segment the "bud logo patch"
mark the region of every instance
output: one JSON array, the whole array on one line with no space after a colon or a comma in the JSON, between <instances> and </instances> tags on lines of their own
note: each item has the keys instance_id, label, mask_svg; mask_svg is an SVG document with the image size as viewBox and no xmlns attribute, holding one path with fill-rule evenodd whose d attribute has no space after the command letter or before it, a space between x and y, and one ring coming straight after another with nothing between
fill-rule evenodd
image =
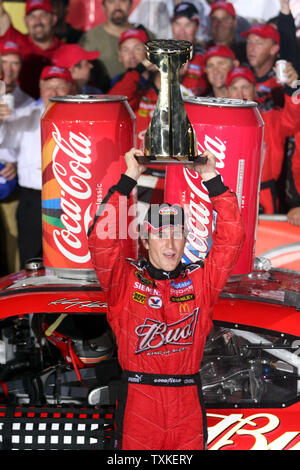
<instances>
[{"instance_id":1,"label":"bud logo patch","mask_svg":"<svg viewBox=\"0 0 300 470\"><path fill-rule=\"evenodd\" d=\"M137 326L135 330L138 339L135 354L141 353L148 350L157 350L158 348L165 347L169 345L186 346L193 344L194 336L197 323L199 308L196 308L193 313L174 323L169 324L150 318L146 318L143 324Z\"/></svg>"}]
</instances>

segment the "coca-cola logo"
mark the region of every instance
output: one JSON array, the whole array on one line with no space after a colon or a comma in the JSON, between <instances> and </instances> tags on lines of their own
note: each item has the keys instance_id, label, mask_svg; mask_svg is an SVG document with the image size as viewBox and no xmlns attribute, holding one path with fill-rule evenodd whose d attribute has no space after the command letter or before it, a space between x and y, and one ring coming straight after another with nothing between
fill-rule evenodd
<instances>
[{"instance_id":1,"label":"coca-cola logo","mask_svg":"<svg viewBox=\"0 0 300 470\"><path fill-rule=\"evenodd\" d=\"M214 154L216 158L216 168L219 169L224 168L225 164L226 153L226 147L225 143L216 136L215 137L214 139L211 137L205 134L203 146L198 141L198 149L202 152L205 150L207 150Z\"/></svg>"},{"instance_id":2,"label":"coca-cola logo","mask_svg":"<svg viewBox=\"0 0 300 470\"><path fill-rule=\"evenodd\" d=\"M186 208L187 218L187 227L189 232L187 236L187 242L185 246L184 253L188 260L195 262L205 257L209 250L209 237L212 231L211 212L211 205L207 190L203 184L199 173L185 166L182 171L190 192L190 200ZM226 144L217 137L214 139L207 135L205 136L203 145L198 142L198 149L201 151L208 150L214 154L216 158L216 168L224 168L226 155Z\"/></svg>"},{"instance_id":3,"label":"coca-cola logo","mask_svg":"<svg viewBox=\"0 0 300 470\"><path fill-rule=\"evenodd\" d=\"M143 324L136 327L135 332L138 338L137 347L135 352L136 354L150 350L156 350L159 348L169 345L185 346L192 345L198 316L199 308L196 308L193 313L175 323L168 324L154 319L147 318Z\"/></svg>"},{"instance_id":4,"label":"coca-cola logo","mask_svg":"<svg viewBox=\"0 0 300 470\"><path fill-rule=\"evenodd\" d=\"M92 192L89 182L92 176L88 167L91 162L91 141L82 133L76 134L70 131L68 141L62 137L58 127L53 123L55 130L51 133L56 144L52 156L52 167L55 178L61 189L60 207L63 212L60 218L62 224L64 228L56 228L53 232L53 239L59 251L68 259L73 262L82 264L90 261L90 255L85 235L90 221L90 211L91 203L83 210L83 201L90 199Z\"/></svg>"}]
</instances>

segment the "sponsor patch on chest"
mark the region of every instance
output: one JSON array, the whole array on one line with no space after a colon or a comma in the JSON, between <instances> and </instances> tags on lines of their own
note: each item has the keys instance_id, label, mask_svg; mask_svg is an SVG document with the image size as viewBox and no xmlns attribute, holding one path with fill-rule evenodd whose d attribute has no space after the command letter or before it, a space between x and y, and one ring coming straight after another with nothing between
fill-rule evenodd
<instances>
[{"instance_id":1,"label":"sponsor patch on chest","mask_svg":"<svg viewBox=\"0 0 300 470\"><path fill-rule=\"evenodd\" d=\"M146 299L147 297L146 295L136 291L132 293L132 299L136 302L140 303L141 304L145 304Z\"/></svg>"},{"instance_id":2,"label":"sponsor patch on chest","mask_svg":"<svg viewBox=\"0 0 300 470\"><path fill-rule=\"evenodd\" d=\"M146 318L143 324L138 325L135 329L135 333L137 337L137 344L135 354L138 354L147 351L152 351L167 347L169 345L184 347L192 345L194 340L195 329L197 324L197 320L199 308L196 308L191 314L186 316L177 322L171 323L162 322L156 319Z\"/></svg>"},{"instance_id":3,"label":"sponsor patch on chest","mask_svg":"<svg viewBox=\"0 0 300 470\"><path fill-rule=\"evenodd\" d=\"M195 297L193 293L188 294L179 296L171 296L170 298L171 302L175 302L177 303L190 301L195 299Z\"/></svg>"}]
</instances>

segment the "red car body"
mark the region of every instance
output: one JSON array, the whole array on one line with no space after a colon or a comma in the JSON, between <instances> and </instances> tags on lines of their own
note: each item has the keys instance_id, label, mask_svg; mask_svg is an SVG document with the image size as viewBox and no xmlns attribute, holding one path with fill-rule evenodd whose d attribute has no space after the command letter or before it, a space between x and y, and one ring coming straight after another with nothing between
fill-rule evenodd
<instances>
[{"instance_id":1,"label":"red car body","mask_svg":"<svg viewBox=\"0 0 300 470\"><path fill-rule=\"evenodd\" d=\"M233 450L300 449L300 391L300 325L299 320L300 294L300 273L282 269L271 269L267 271L255 271L249 275L233 276L227 284L215 308L214 315L214 327L207 340L201 372L207 414L209 433L208 448L212 450ZM61 279L49 274L38 265L35 269L25 270L0 279L1 319L8 329L10 320L23 319L29 315L37 317L47 314L65 314L73 316L83 314L89 318L100 317L105 323L106 301L97 282ZM53 420L62 418L64 403L54 402L42 404L24 400L24 394L18 392L17 406L13 420L33 418L40 422L44 406L48 407L46 413ZM84 397L79 404L83 415L87 418L99 420L100 414L108 439L96 444L96 448L104 448L110 437L113 413L110 407L100 403L92 407ZM0 418L7 419L7 411L12 406L6 402L5 385L0 376L1 391ZM73 411L78 409L78 401L69 400L64 420L74 419ZM86 368L79 359L75 368L80 375ZM38 444L25 444L21 448L40 448ZM72 363L68 363L66 369L72 369ZM5 346L4 335L0 344ZM106 363L104 354L101 366Z\"/></svg>"}]
</instances>

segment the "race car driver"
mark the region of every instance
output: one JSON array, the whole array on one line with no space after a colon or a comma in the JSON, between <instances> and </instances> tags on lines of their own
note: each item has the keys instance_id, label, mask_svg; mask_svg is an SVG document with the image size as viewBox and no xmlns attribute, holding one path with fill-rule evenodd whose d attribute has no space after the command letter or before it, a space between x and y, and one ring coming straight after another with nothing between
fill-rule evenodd
<instances>
[{"instance_id":1,"label":"race car driver","mask_svg":"<svg viewBox=\"0 0 300 470\"><path fill-rule=\"evenodd\" d=\"M217 213L217 226L213 236L213 245L205 261L183 267L181 260L185 243L183 210L180 206L164 204L151 207L143 225L142 241L148 253L148 258L136 262L124 259L122 243L115 235L119 233L119 199L128 197L145 167L137 162L135 157L143 154L140 150L132 149L125 154L127 169L116 185L111 188L97 212L88 232L90 250L94 267L101 286L107 298L108 307L107 318L116 336L118 347L118 358L123 372L117 407L115 448L130 450L189 450L205 449L207 434L199 371L206 337L212 326L212 309L239 256L244 237L244 230L235 194L226 187L215 170L215 157L207 150L203 154L207 159L206 164L194 163L192 168L201 174L203 181L209 192L214 209ZM107 227L107 233L103 233L103 226ZM121 225L127 221L121 217Z\"/></svg>"}]
</instances>

